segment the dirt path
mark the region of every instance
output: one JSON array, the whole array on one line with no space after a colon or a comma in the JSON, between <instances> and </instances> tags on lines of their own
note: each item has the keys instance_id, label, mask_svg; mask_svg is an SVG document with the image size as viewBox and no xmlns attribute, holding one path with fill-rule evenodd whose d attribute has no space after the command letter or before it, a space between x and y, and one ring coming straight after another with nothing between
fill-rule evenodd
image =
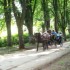
<instances>
[{"instance_id":1,"label":"dirt path","mask_svg":"<svg viewBox=\"0 0 70 70\"><path fill-rule=\"evenodd\" d=\"M70 70L70 53L66 55L57 60L53 63L47 66L48 65L44 65L46 66L38 70Z\"/></svg>"}]
</instances>

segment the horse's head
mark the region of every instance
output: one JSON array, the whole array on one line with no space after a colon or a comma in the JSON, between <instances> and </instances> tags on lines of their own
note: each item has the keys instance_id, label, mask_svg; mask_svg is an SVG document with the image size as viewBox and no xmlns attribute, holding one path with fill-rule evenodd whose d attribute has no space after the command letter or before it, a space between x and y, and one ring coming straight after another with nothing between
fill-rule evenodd
<instances>
[{"instance_id":1,"label":"horse's head","mask_svg":"<svg viewBox=\"0 0 70 70\"><path fill-rule=\"evenodd\" d=\"M51 30L47 30L48 33L51 34Z\"/></svg>"},{"instance_id":2,"label":"horse's head","mask_svg":"<svg viewBox=\"0 0 70 70\"><path fill-rule=\"evenodd\" d=\"M35 33L34 36L36 41L42 40L41 39L41 34L39 33Z\"/></svg>"}]
</instances>

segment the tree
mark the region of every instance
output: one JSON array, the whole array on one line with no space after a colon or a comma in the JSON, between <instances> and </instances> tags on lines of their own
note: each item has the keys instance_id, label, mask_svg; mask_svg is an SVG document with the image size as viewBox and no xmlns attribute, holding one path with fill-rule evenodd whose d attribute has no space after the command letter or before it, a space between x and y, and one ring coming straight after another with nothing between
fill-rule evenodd
<instances>
[{"instance_id":1,"label":"tree","mask_svg":"<svg viewBox=\"0 0 70 70\"><path fill-rule=\"evenodd\" d=\"M4 11L5 19L7 30L7 36L8 46L12 46L11 39L11 0L4 0L4 5L3 3L4 7Z\"/></svg>"},{"instance_id":2,"label":"tree","mask_svg":"<svg viewBox=\"0 0 70 70\"><path fill-rule=\"evenodd\" d=\"M56 32L58 32L58 0L53 0L53 5L54 13L55 21L54 19L55 23L54 24Z\"/></svg>"},{"instance_id":3,"label":"tree","mask_svg":"<svg viewBox=\"0 0 70 70\"><path fill-rule=\"evenodd\" d=\"M44 22L47 30L49 30L50 26L50 22L49 9L49 4L48 6L49 1L47 0L42 0L42 5L44 16Z\"/></svg>"},{"instance_id":4,"label":"tree","mask_svg":"<svg viewBox=\"0 0 70 70\"><path fill-rule=\"evenodd\" d=\"M62 30L64 37L65 42L66 40L66 35L65 31L67 24L67 19L66 21L67 15L66 17L67 11L66 13L67 5L67 0L64 0L63 11L62 20L63 18L64 27L63 25Z\"/></svg>"},{"instance_id":5,"label":"tree","mask_svg":"<svg viewBox=\"0 0 70 70\"><path fill-rule=\"evenodd\" d=\"M29 34L30 39L31 38L33 34L33 18L36 6L37 0L26 0L26 7L25 20L25 25L27 26Z\"/></svg>"},{"instance_id":6,"label":"tree","mask_svg":"<svg viewBox=\"0 0 70 70\"><path fill-rule=\"evenodd\" d=\"M68 28L69 36L70 34L70 4L69 3L70 1L68 0L67 3L66 15L66 17Z\"/></svg>"},{"instance_id":7,"label":"tree","mask_svg":"<svg viewBox=\"0 0 70 70\"><path fill-rule=\"evenodd\" d=\"M60 14L61 18L61 21L60 26L63 33L64 39L66 42L66 35L65 30L67 26L67 0L62 0L64 1L60 1L61 8L60 11L61 16Z\"/></svg>"},{"instance_id":8,"label":"tree","mask_svg":"<svg viewBox=\"0 0 70 70\"><path fill-rule=\"evenodd\" d=\"M22 12L19 11L15 5L14 1L15 3L15 0L12 0L12 6L14 14L16 21L16 22L18 29L19 42L19 49L24 49L24 45L23 34L23 26L25 13L25 0L21 0L20 3L21 1L22 11Z\"/></svg>"}]
</instances>

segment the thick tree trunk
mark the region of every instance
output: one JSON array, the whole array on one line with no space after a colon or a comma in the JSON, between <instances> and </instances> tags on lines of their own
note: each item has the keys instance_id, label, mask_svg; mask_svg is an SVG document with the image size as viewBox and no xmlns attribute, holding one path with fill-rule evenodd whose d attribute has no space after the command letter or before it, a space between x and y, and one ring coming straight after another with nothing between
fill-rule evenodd
<instances>
[{"instance_id":1,"label":"thick tree trunk","mask_svg":"<svg viewBox=\"0 0 70 70\"><path fill-rule=\"evenodd\" d=\"M54 17L55 21L54 23L55 31L58 32L58 0L53 0L53 5L54 11L54 15L55 19Z\"/></svg>"},{"instance_id":2,"label":"thick tree trunk","mask_svg":"<svg viewBox=\"0 0 70 70\"><path fill-rule=\"evenodd\" d=\"M28 25L26 25L28 29L29 35L29 42L31 43L32 42L33 32L33 18L29 18L27 22L26 20L26 24Z\"/></svg>"},{"instance_id":3,"label":"thick tree trunk","mask_svg":"<svg viewBox=\"0 0 70 70\"><path fill-rule=\"evenodd\" d=\"M55 16L55 21L54 25L55 27L55 31L58 32L58 27L57 16Z\"/></svg>"},{"instance_id":4,"label":"thick tree trunk","mask_svg":"<svg viewBox=\"0 0 70 70\"><path fill-rule=\"evenodd\" d=\"M10 22L6 22L7 30L7 38L8 46L12 46L11 37L11 23Z\"/></svg>"},{"instance_id":5,"label":"thick tree trunk","mask_svg":"<svg viewBox=\"0 0 70 70\"><path fill-rule=\"evenodd\" d=\"M26 16L26 18L25 18L25 25L27 26L28 29L28 32L29 32L29 36L32 36L33 35L33 18L31 18L29 17L30 15L29 16ZM28 18L27 18L28 17Z\"/></svg>"},{"instance_id":6,"label":"thick tree trunk","mask_svg":"<svg viewBox=\"0 0 70 70\"><path fill-rule=\"evenodd\" d=\"M67 24L67 22L66 17L67 19L66 15L66 11L67 5L67 0L64 0L64 4L63 9L64 10L63 15L63 20L62 18L63 22L62 30L64 37L65 42L66 40L66 35L65 31Z\"/></svg>"},{"instance_id":7,"label":"thick tree trunk","mask_svg":"<svg viewBox=\"0 0 70 70\"><path fill-rule=\"evenodd\" d=\"M18 29L19 42L19 49L24 49L24 45L23 34L23 27L24 19L25 15L24 17L25 13L25 10L23 8L25 8L25 3L25 2L21 4L24 4L24 5L21 6L23 6L22 10L22 13L18 11L16 6L15 5L14 0L12 2L13 10L16 21L16 22ZM20 0L22 1L24 0Z\"/></svg>"},{"instance_id":8,"label":"thick tree trunk","mask_svg":"<svg viewBox=\"0 0 70 70\"><path fill-rule=\"evenodd\" d=\"M19 49L24 49L24 45L23 34L23 26L18 23L17 25L18 29L18 33L19 41ZM19 24L19 25L18 26L18 24Z\"/></svg>"},{"instance_id":9,"label":"thick tree trunk","mask_svg":"<svg viewBox=\"0 0 70 70\"><path fill-rule=\"evenodd\" d=\"M46 29L49 30L50 28L50 20L47 20L46 25Z\"/></svg>"},{"instance_id":10,"label":"thick tree trunk","mask_svg":"<svg viewBox=\"0 0 70 70\"><path fill-rule=\"evenodd\" d=\"M63 33L64 41L66 41L66 35L64 27L62 31Z\"/></svg>"},{"instance_id":11,"label":"thick tree trunk","mask_svg":"<svg viewBox=\"0 0 70 70\"><path fill-rule=\"evenodd\" d=\"M30 20L29 18L28 24L29 22L29 26L26 27L28 27L29 35L30 36L34 35L33 34L33 16Z\"/></svg>"},{"instance_id":12,"label":"thick tree trunk","mask_svg":"<svg viewBox=\"0 0 70 70\"><path fill-rule=\"evenodd\" d=\"M12 46L11 39L11 10L10 5L11 7L11 1L7 0L4 0L4 9L5 19L7 30L7 38L8 46Z\"/></svg>"},{"instance_id":13,"label":"thick tree trunk","mask_svg":"<svg viewBox=\"0 0 70 70\"><path fill-rule=\"evenodd\" d=\"M25 20L25 25L27 26L29 34L29 42L33 41L32 40L31 38L33 37L33 16L35 11L37 0L26 0L26 7Z\"/></svg>"},{"instance_id":14,"label":"thick tree trunk","mask_svg":"<svg viewBox=\"0 0 70 70\"><path fill-rule=\"evenodd\" d=\"M42 6L44 14L44 24L47 30L51 29L50 28L50 18L49 14L48 1L46 0L42 0Z\"/></svg>"},{"instance_id":15,"label":"thick tree trunk","mask_svg":"<svg viewBox=\"0 0 70 70\"><path fill-rule=\"evenodd\" d=\"M46 32L45 31L45 26L46 25L42 24L42 33Z\"/></svg>"},{"instance_id":16,"label":"thick tree trunk","mask_svg":"<svg viewBox=\"0 0 70 70\"><path fill-rule=\"evenodd\" d=\"M33 34L33 25L30 25L30 27L28 27L29 36L32 36Z\"/></svg>"}]
</instances>

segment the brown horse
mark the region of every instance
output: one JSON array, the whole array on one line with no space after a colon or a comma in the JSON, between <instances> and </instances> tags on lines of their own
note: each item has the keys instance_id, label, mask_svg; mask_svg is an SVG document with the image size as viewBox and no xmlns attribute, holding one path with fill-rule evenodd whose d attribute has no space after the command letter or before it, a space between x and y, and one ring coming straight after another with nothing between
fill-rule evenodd
<instances>
[{"instance_id":1,"label":"brown horse","mask_svg":"<svg viewBox=\"0 0 70 70\"><path fill-rule=\"evenodd\" d=\"M38 52L39 43L42 43L43 47L43 51L44 50L47 48L48 50L48 43L50 39L49 33L45 32L41 35L40 33L35 33L34 36L36 40L37 44L37 50Z\"/></svg>"}]
</instances>

